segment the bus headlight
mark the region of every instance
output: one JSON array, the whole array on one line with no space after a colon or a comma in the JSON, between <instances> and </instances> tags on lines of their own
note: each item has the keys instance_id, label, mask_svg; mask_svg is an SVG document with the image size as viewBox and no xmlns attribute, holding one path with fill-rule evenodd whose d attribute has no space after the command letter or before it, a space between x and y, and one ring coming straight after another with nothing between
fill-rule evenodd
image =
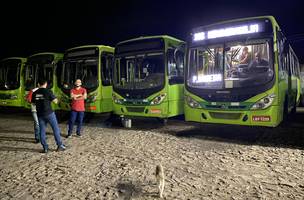
<instances>
[{"instance_id":1,"label":"bus headlight","mask_svg":"<svg viewBox=\"0 0 304 200\"><path fill-rule=\"evenodd\" d=\"M166 96L166 93L162 93L164 94L161 94L156 97L151 101L150 105L157 105L161 103L162 103Z\"/></svg>"},{"instance_id":2,"label":"bus headlight","mask_svg":"<svg viewBox=\"0 0 304 200\"><path fill-rule=\"evenodd\" d=\"M18 96L16 95L11 95L10 98L10 99L14 100L12 99L18 99Z\"/></svg>"},{"instance_id":3,"label":"bus headlight","mask_svg":"<svg viewBox=\"0 0 304 200\"><path fill-rule=\"evenodd\" d=\"M112 96L112 100L113 98L114 103L119 104L123 104L124 100L125 99L120 98L113 94Z\"/></svg>"},{"instance_id":4,"label":"bus headlight","mask_svg":"<svg viewBox=\"0 0 304 200\"><path fill-rule=\"evenodd\" d=\"M188 105L192 108L201 108L200 104L195 100L189 96L185 96L187 97L185 98Z\"/></svg>"},{"instance_id":5,"label":"bus headlight","mask_svg":"<svg viewBox=\"0 0 304 200\"><path fill-rule=\"evenodd\" d=\"M275 94L270 94L272 95L269 95L261 99L254 104L251 108L252 110L265 109L272 105L273 102L275 98Z\"/></svg>"}]
</instances>

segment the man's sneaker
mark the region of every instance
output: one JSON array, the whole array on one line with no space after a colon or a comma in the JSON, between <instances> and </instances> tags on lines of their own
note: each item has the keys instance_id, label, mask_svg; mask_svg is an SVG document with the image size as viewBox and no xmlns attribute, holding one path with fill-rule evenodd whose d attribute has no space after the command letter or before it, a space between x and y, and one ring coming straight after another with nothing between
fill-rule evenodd
<instances>
[{"instance_id":1,"label":"man's sneaker","mask_svg":"<svg viewBox=\"0 0 304 200\"><path fill-rule=\"evenodd\" d=\"M73 135L69 134L65 137L68 138L69 138Z\"/></svg>"},{"instance_id":2,"label":"man's sneaker","mask_svg":"<svg viewBox=\"0 0 304 200\"><path fill-rule=\"evenodd\" d=\"M58 145L57 151L65 151L66 149L67 148L63 145L59 146Z\"/></svg>"},{"instance_id":3,"label":"man's sneaker","mask_svg":"<svg viewBox=\"0 0 304 200\"><path fill-rule=\"evenodd\" d=\"M77 137L82 137L82 135L80 134L76 134Z\"/></svg>"}]
</instances>

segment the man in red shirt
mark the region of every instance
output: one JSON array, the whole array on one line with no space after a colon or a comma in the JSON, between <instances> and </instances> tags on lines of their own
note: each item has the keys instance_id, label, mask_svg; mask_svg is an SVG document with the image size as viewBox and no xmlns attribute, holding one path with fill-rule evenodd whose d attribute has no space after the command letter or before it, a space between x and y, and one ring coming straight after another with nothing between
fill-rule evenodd
<instances>
[{"instance_id":1,"label":"man in red shirt","mask_svg":"<svg viewBox=\"0 0 304 200\"><path fill-rule=\"evenodd\" d=\"M82 83L80 79L77 79L74 84L75 84L75 88L71 89L70 93L72 101L71 106L71 111L70 118L68 126L68 133L67 138L71 136L73 131L73 127L76 120L78 116L78 119L79 123L78 123L76 132L77 136L81 136L81 128L83 121L84 114L85 108L85 102L84 102L87 97L87 92L85 88L81 87Z\"/></svg>"}]
</instances>

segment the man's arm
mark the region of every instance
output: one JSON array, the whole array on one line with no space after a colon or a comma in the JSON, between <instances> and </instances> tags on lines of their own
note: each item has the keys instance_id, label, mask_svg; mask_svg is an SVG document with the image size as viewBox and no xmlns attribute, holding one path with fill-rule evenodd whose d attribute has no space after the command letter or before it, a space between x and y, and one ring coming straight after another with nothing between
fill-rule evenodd
<instances>
[{"instance_id":1,"label":"man's arm","mask_svg":"<svg viewBox=\"0 0 304 200\"><path fill-rule=\"evenodd\" d=\"M83 96L84 100L87 99L87 92L85 91Z\"/></svg>"},{"instance_id":2,"label":"man's arm","mask_svg":"<svg viewBox=\"0 0 304 200\"><path fill-rule=\"evenodd\" d=\"M56 104L58 104L58 100L56 96L52 93L53 92L49 90L48 92L48 96L50 101Z\"/></svg>"}]
</instances>

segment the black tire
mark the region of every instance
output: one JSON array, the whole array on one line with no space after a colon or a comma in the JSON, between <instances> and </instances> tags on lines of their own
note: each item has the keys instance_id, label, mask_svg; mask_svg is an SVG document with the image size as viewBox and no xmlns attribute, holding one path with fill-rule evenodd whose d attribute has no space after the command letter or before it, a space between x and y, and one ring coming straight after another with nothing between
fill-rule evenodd
<instances>
[{"instance_id":1,"label":"black tire","mask_svg":"<svg viewBox=\"0 0 304 200\"><path fill-rule=\"evenodd\" d=\"M297 104L296 106L296 101L295 99L293 106L292 111L291 109L291 114L293 114L293 116L296 112Z\"/></svg>"},{"instance_id":2,"label":"black tire","mask_svg":"<svg viewBox=\"0 0 304 200\"><path fill-rule=\"evenodd\" d=\"M166 118L158 118L158 121L164 126L166 126L168 122L168 119Z\"/></svg>"}]
</instances>

